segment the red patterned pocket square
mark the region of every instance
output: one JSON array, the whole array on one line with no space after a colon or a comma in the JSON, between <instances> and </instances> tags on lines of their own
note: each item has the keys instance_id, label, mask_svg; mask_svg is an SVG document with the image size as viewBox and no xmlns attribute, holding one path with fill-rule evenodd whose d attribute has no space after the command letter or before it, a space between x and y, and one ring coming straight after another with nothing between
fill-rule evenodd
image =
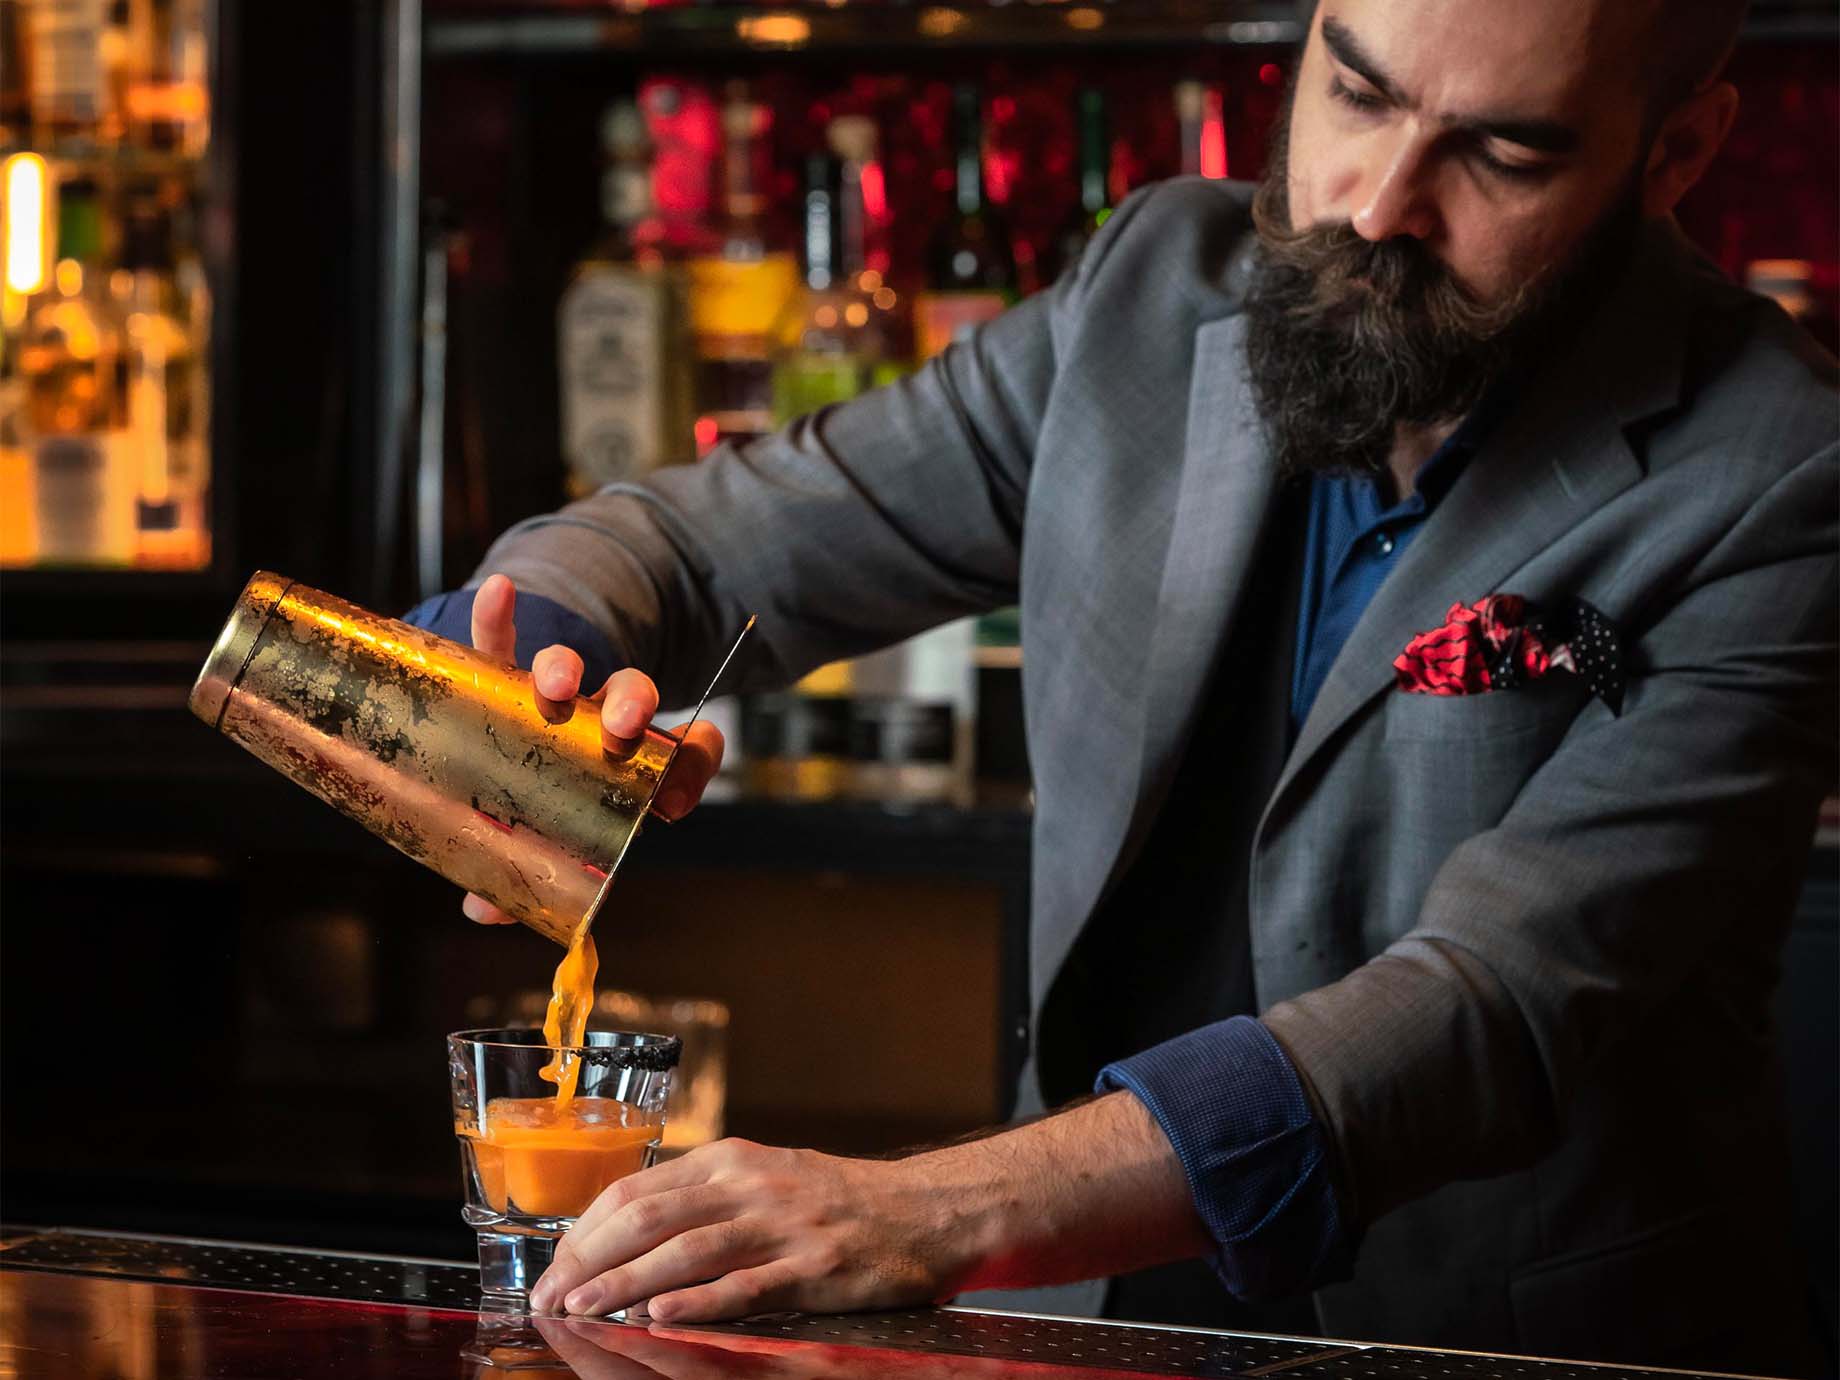
<instances>
[{"instance_id":1,"label":"red patterned pocket square","mask_svg":"<svg viewBox=\"0 0 1840 1380\"><path fill-rule=\"evenodd\" d=\"M1608 618L1586 601L1572 597L1553 609L1541 610L1519 595L1496 593L1472 605L1452 604L1443 626L1415 635L1394 663L1399 688L1404 692L1440 695L1466 695L1520 686L1560 669L1580 676L1615 715L1621 712L1626 680L1621 636Z\"/></svg>"}]
</instances>

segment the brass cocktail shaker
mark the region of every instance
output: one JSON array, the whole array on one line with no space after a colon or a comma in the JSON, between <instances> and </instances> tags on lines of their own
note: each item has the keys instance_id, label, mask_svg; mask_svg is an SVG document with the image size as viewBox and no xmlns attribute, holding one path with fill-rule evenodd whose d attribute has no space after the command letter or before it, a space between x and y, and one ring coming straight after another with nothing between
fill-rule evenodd
<instances>
[{"instance_id":1,"label":"brass cocktail shaker","mask_svg":"<svg viewBox=\"0 0 1840 1380\"><path fill-rule=\"evenodd\" d=\"M604 750L599 705L582 697L562 706L538 696L530 674L475 650L268 572L257 572L242 591L190 694L190 707L200 718L403 852L561 944L593 916L677 748L678 739L649 727L623 756Z\"/></svg>"}]
</instances>

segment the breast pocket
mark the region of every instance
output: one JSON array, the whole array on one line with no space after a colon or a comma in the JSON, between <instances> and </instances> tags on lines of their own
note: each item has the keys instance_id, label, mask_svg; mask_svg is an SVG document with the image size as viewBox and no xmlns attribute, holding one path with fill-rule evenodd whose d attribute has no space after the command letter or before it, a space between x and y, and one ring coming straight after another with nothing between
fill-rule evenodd
<instances>
[{"instance_id":1,"label":"breast pocket","mask_svg":"<svg viewBox=\"0 0 1840 1380\"><path fill-rule=\"evenodd\" d=\"M1498 825L1534 773L1550 758L1590 699L1588 688L1574 676L1561 673L1520 688L1457 698L1392 692L1383 707L1382 761L1389 830L1397 845L1388 850L1389 893L1412 901L1396 915L1410 918L1449 854L1466 840ZM1366 934L1370 947L1382 946L1399 936L1390 932Z\"/></svg>"}]
</instances>

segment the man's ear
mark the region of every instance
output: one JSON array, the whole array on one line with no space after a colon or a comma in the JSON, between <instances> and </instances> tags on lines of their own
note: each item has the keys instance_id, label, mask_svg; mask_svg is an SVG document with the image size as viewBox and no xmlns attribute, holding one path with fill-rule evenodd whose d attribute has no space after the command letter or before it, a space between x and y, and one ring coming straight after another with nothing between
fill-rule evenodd
<instances>
[{"instance_id":1,"label":"man's ear","mask_svg":"<svg viewBox=\"0 0 1840 1380\"><path fill-rule=\"evenodd\" d=\"M1649 219L1669 215L1686 192L1698 181L1728 135L1739 107L1739 93L1730 82L1718 82L1681 104L1665 118L1650 147L1643 177L1643 212Z\"/></svg>"}]
</instances>

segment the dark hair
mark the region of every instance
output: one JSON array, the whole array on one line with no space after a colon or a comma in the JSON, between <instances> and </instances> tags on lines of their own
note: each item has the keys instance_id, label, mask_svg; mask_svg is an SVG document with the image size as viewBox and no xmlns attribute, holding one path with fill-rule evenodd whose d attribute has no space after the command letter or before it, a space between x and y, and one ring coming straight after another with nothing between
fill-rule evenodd
<instances>
[{"instance_id":1,"label":"dark hair","mask_svg":"<svg viewBox=\"0 0 1840 1380\"><path fill-rule=\"evenodd\" d=\"M1647 64L1648 106L1651 126L1710 82L1723 70L1750 6L1750 0L1656 0L1644 40L1649 51Z\"/></svg>"}]
</instances>

